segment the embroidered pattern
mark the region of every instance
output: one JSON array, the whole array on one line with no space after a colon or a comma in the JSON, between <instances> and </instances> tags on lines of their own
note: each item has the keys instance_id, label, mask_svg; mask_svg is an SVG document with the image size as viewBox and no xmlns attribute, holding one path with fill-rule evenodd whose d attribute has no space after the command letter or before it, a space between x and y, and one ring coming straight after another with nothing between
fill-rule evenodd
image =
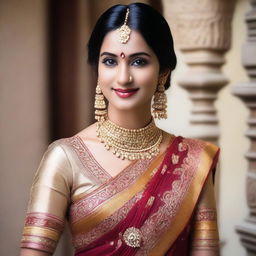
<instances>
[{"instance_id":1,"label":"embroidered pattern","mask_svg":"<svg viewBox=\"0 0 256 256\"><path fill-rule=\"evenodd\" d=\"M137 178L144 170L148 168L153 159L146 159L138 161L133 165L126 169L119 175L112 179L107 183L102 186L93 193L84 198L81 199L71 205L70 210L70 219L71 223L75 223L75 222L80 220L85 217L89 214L93 212L94 209L119 192L120 192L135 182Z\"/></svg>"},{"instance_id":2,"label":"embroidered pattern","mask_svg":"<svg viewBox=\"0 0 256 256\"><path fill-rule=\"evenodd\" d=\"M64 222L57 217L46 213L28 213L25 221L25 225L21 242L21 248L31 248L41 250L46 252L53 253L56 247L59 237L63 230L64 226Z\"/></svg>"},{"instance_id":3,"label":"embroidered pattern","mask_svg":"<svg viewBox=\"0 0 256 256\"><path fill-rule=\"evenodd\" d=\"M178 150L179 152L183 152L183 151L187 150L188 147L186 143L182 142L181 141L178 145Z\"/></svg>"},{"instance_id":4,"label":"embroidered pattern","mask_svg":"<svg viewBox=\"0 0 256 256\"><path fill-rule=\"evenodd\" d=\"M73 148L82 164L84 168L83 172L86 174L89 173L94 177L98 179L101 183L103 183L110 179L111 177L98 163L92 155L80 137L76 136L68 138L64 141Z\"/></svg>"},{"instance_id":5,"label":"embroidered pattern","mask_svg":"<svg viewBox=\"0 0 256 256\"><path fill-rule=\"evenodd\" d=\"M196 221L213 221L217 220L217 213L215 208L199 208L196 213Z\"/></svg>"},{"instance_id":6,"label":"embroidered pattern","mask_svg":"<svg viewBox=\"0 0 256 256\"><path fill-rule=\"evenodd\" d=\"M161 207L146 220L144 224L140 229L142 233L143 239L143 244L139 251L135 255L148 255L149 251L157 244L158 240L170 225L176 213L179 208L181 202L184 197L195 174L198 164L199 160L198 156L202 150L204 142L198 140L184 139L184 142L187 146L188 152L187 157L184 158L183 162L180 166L181 169L175 169L177 174L181 176L173 182L170 190L165 192L161 198L163 203Z\"/></svg>"},{"instance_id":7,"label":"embroidered pattern","mask_svg":"<svg viewBox=\"0 0 256 256\"><path fill-rule=\"evenodd\" d=\"M173 169L173 173L178 176L173 182L170 182L170 189L165 192L158 200L161 200L161 206L151 214L140 229L143 239L143 243L135 255L148 255L148 253L157 243L161 236L171 224L173 220L173 216L175 216L196 172L199 160L199 156L205 144L201 141L186 139L184 139L182 145L177 145L177 152L174 157L174 163L177 162L178 166ZM92 213L95 208L103 203L110 198L129 186L134 183L137 178L150 164L150 160L143 160L142 162L138 162L133 166L119 176L109 181L84 198L77 201L71 206L70 214L71 226L83 218ZM125 218L133 206L141 197L143 191L142 191L130 200L114 213L88 232L76 234L73 235L73 243L76 249L81 249L87 246L93 247L96 240L113 228ZM184 150L188 150L187 156L181 162L179 156ZM154 202L155 198L153 197L148 200L146 207L151 206ZM167 171L163 168L162 168L163 175ZM156 168L152 176L156 173L157 168Z\"/></svg>"},{"instance_id":8,"label":"embroidered pattern","mask_svg":"<svg viewBox=\"0 0 256 256\"><path fill-rule=\"evenodd\" d=\"M161 171L161 174L164 175L164 173L165 173L167 169L167 165L164 165Z\"/></svg>"},{"instance_id":9,"label":"embroidered pattern","mask_svg":"<svg viewBox=\"0 0 256 256\"><path fill-rule=\"evenodd\" d=\"M173 165L178 164L179 160L179 156L175 154L172 154L172 164L175 164Z\"/></svg>"},{"instance_id":10,"label":"embroidered pattern","mask_svg":"<svg viewBox=\"0 0 256 256\"><path fill-rule=\"evenodd\" d=\"M196 213L195 220L192 244L192 249L195 250L205 250L210 251L208 250L218 251L219 249L219 238L217 224L217 218L216 209L214 208L199 208Z\"/></svg>"},{"instance_id":11,"label":"embroidered pattern","mask_svg":"<svg viewBox=\"0 0 256 256\"><path fill-rule=\"evenodd\" d=\"M148 207L152 206L153 202L154 202L155 198L156 197L152 196L148 199L146 206L147 207Z\"/></svg>"},{"instance_id":12,"label":"embroidered pattern","mask_svg":"<svg viewBox=\"0 0 256 256\"><path fill-rule=\"evenodd\" d=\"M93 229L88 232L84 233L76 234L73 235L73 244L76 249L80 249L87 246L110 230L122 220L126 217L128 213L133 206L141 197L142 192L140 192L134 197L130 200L122 207L115 212L109 217L107 218L98 225Z\"/></svg>"},{"instance_id":13,"label":"embroidered pattern","mask_svg":"<svg viewBox=\"0 0 256 256\"><path fill-rule=\"evenodd\" d=\"M141 246L142 239L142 235L139 229L134 227L131 227L126 229L123 235L123 239L127 245L131 247L136 248Z\"/></svg>"},{"instance_id":14,"label":"embroidered pattern","mask_svg":"<svg viewBox=\"0 0 256 256\"><path fill-rule=\"evenodd\" d=\"M28 213L25 220L25 226L30 226L45 227L56 230L60 232L62 231L63 227L64 224L62 220L61 220L55 216L51 215L47 213Z\"/></svg>"},{"instance_id":15,"label":"embroidered pattern","mask_svg":"<svg viewBox=\"0 0 256 256\"><path fill-rule=\"evenodd\" d=\"M41 237L33 236L29 236L23 235L21 241L21 247L24 248L28 248L41 250L46 252L50 252L50 253L54 252L56 246L56 242L50 239Z\"/></svg>"}]
</instances>

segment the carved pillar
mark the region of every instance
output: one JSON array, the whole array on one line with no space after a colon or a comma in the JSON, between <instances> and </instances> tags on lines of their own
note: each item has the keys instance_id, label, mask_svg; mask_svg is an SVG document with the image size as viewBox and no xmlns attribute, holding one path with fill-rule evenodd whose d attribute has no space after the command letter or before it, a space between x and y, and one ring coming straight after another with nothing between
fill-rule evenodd
<instances>
[{"instance_id":1,"label":"carved pillar","mask_svg":"<svg viewBox=\"0 0 256 256\"><path fill-rule=\"evenodd\" d=\"M242 61L243 65L246 70L250 80L247 82L237 84L233 89L233 94L241 98L244 103L250 111L250 115L248 119L248 123L249 127L245 135L249 138L250 142L250 147L249 151L244 155L248 161L248 169L246 181L247 197L247 201L249 209L249 216L245 219L244 223L237 227L237 232L239 233L242 245L246 248L248 256L256 255L256 0L250 0L250 10L246 13L245 18L248 30L247 31L247 38L242 48Z\"/></svg>"},{"instance_id":2,"label":"carved pillar","mask_svg":"<svg viewBox=\"0 0 256 256\"><path fill-rule=\"evenodd\" d=\"M191 126L191 132L190 137L199 138L217 143L219 135L218 122L214 101L216 100L218 91L228 83L228 80L221 71L221 66L225 63L224 56L225 52L230 48L231 23L235 0L184 0L182 1L176 0L165 1L166 15L170 23L171 28L174 34L174 39L177 47L181 50L184 55L188 68L186 72L179 81L179 85L186 89L192 102L191 116L190 120Z\"/></svg>"}]
</instances>

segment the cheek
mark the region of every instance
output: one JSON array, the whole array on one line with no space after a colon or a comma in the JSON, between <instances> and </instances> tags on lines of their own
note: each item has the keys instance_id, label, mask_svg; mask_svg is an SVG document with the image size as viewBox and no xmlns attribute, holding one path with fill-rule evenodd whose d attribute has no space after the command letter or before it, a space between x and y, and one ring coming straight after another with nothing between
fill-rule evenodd
<instances>
[{"instance_id":1,"label":"cheek","mask_svg":"<svg viewBox=\"0 0 256 256\"><path fill-rule=\"evenodd\" d=\"M114 69L107 68L102 65L99 65L98 70L98 79L99 83L104 84L109 84L107 83L112 82L115 77L115 73Z\"/></svg>"},{"instance_id":2,"label":"cheek","mask_svg":"<svg viewBox=\"0 0 256 256\"><path fill-rule=\"evenodd\" d=\"M158 78L158 74L157 69L155 69L151 68L146 70L142 73L143 72L138 72L137 76L137 80L139 84L140 84L144 87L150 92L155 92L157 86Z\"/></svg>"}]
</instances>

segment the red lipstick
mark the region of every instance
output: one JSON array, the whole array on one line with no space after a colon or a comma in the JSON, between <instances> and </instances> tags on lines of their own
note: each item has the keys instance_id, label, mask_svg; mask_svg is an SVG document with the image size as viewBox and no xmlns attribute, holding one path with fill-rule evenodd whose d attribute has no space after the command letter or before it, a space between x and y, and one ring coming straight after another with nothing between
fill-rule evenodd
<instances>
[{"instance_id":1,"label":"red lipstick","mask_svg":"<svg viewBox=\"0 0 256 256\"><path fill-rule=\"evenodd\" d=\"M113 89L118 96L122 98L126 98L130 97L135 94L138 90L138 88L132 89L127 89L115 88L117 89Z\"/></svg>"}]
</instances>

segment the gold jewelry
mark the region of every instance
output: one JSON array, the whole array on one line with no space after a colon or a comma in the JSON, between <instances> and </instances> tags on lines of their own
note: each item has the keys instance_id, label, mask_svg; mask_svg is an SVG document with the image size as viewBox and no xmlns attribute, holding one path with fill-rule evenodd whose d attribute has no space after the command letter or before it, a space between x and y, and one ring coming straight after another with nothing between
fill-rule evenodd
<instances>
[{"instance_id":1,"label":"gold jewelry","mask_svg":"<svg viewBox=\"0 0 256 256\"><path fill-rule=\"evenodd\" d=\"M133 80L133 78L130 74L129 76L129 82L130 84Z\"/></svg>"},{"instance_id":2,"label":"gold jewelry","mask_svg":"<svg viewBox=\"0 0 256 256\"><path fill-rule=\"evenodd\" d=\"M106 104L104 99L104 95L103 95L100 87L99 84L97 84L96 89L95 101L94 105L95 111L95 119L98 121L103 121L105 120L107 115L107 111Z\"/></svg>"},{"instance_id":3,"label":"gold jewelry","mask_svg":"<svg viewBox=\"0 0 256 256\"><path fill-rule=\"evenodd\" d=\"M139 229L134 227L131 227L126 229L123 235L123 239L126 244L130 247L137 248L141 246L142 238L142 233Z\"/></svg>"},{"instance_id":4,"label":"gold jewelry","mask_svg":"<svg viewBox=\"0 0 256 256\"><path fill-rule=\"evenodd\" d=\"M138 129L129 129L123 128L115 124L108 119L102 122L97 122L97 136L107 149L108 150L112 149L113 154L115 154L118 158L125 159L133 160L138 159L150 159L158 154L160 150L160 144L163 137L162 130L157 127L154 122L153 117L152 120L146 127Z\"/></svg>"},{"instance_id":5,"label":"gold jewelry","mask_svg":"<svg viewBox=\"0 0 256 256\"><path fill-rule=\"evenodd\" d=\"M167 77L165 76L161 76L159 79L157 90L154 95L152 107L153 109L153 114L154 118L161 119L167 119L167 109L166 111L167 105L167 96L166 96L164 84L165 84Z\"/></svg>"},{"instance_id":6,"label":"gold jewelry","mask_svg":"<svg viewBox=\"0 0 256 256\"><path fill-rule=\"evenodd\" d=\"M119 35L119 41L124 44L127 43L130 37L131 30L129 26L127 24L129 13L129 8L127 8L124 24L118 29Z\"/></svg>"}]
</instances>

